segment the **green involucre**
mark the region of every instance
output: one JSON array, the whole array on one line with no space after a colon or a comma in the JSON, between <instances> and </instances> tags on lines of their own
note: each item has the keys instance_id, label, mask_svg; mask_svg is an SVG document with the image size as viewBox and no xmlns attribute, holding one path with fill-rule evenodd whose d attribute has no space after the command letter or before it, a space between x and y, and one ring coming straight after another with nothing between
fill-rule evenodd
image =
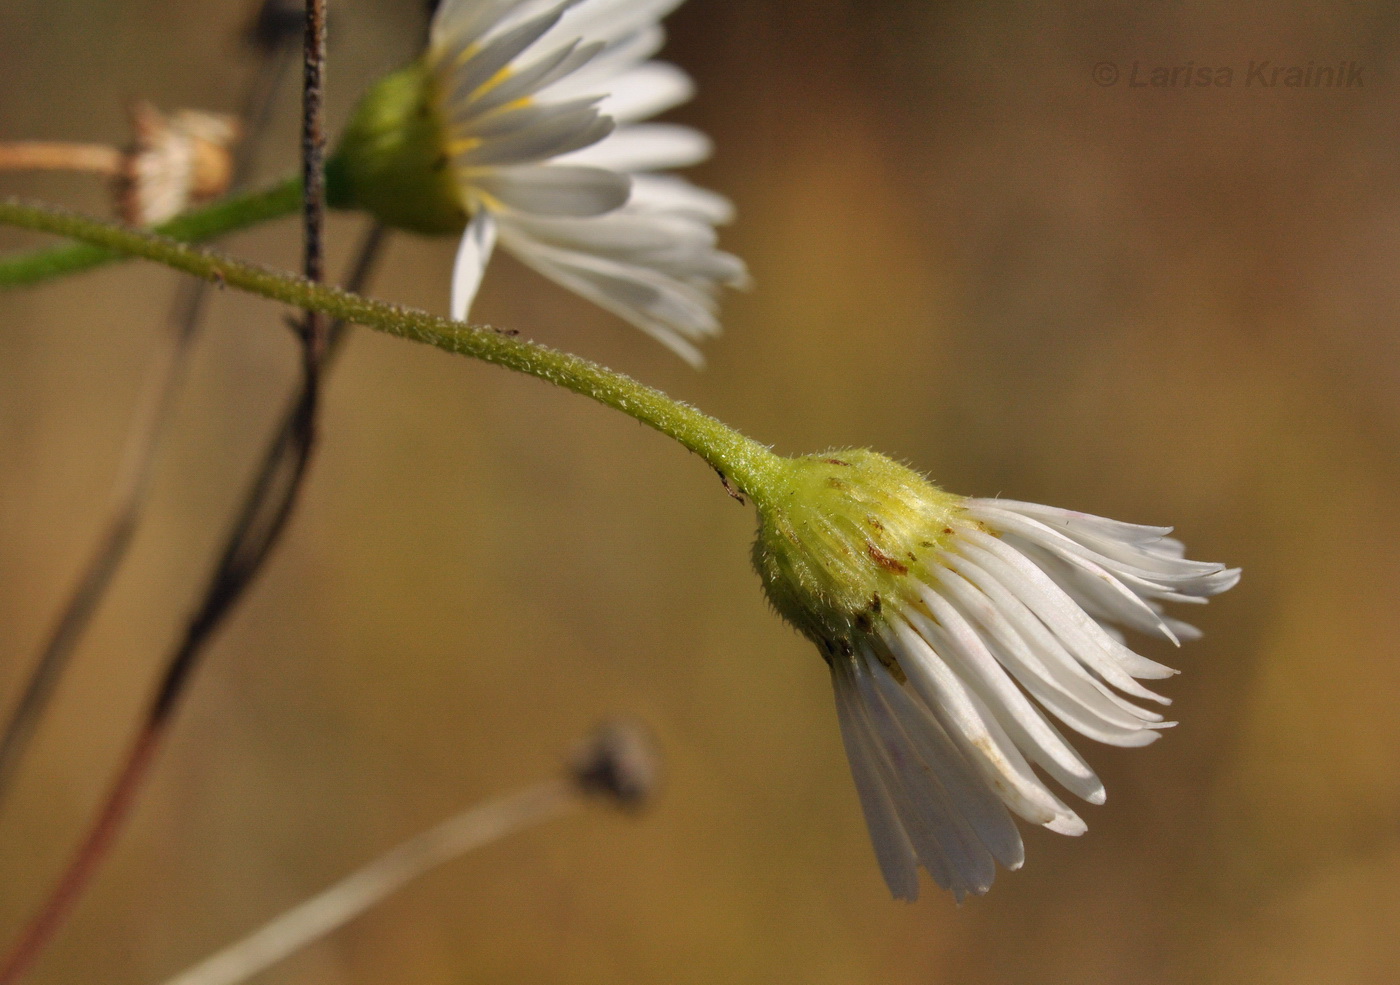
<instances>
[{"instance_id":1,"label":"green involucre","mask_svg":"<svg viewBox=\"0 0 1400 985\"><path fill-rule=\"evenodd\" d=\"M333 159L327 164L327 196L332 207L368 211L383 225L424 234L460 234L469 218L450 166L447 134L436 109L435 84L426 59L422 59L379 80L362 98L352 114Z\"/></svg>"},{"instance_id":2,"label":"green involucre","mask_svg":"<svg viewBox=\"0 0 1400 985\"><path fill-rule=\"evenodd\" d=\"M772 482L777 494L758 502L759 528L753 550L753 563L775 610L829 654L846 648L884 621L883 608L889 602L914 602L910 579L929 581L933 554L954 536L953 523L962 511L962 497L941 491L916 472L874 451L858 449L782 460L782 477Z\"/></svg>"}]
</instances>

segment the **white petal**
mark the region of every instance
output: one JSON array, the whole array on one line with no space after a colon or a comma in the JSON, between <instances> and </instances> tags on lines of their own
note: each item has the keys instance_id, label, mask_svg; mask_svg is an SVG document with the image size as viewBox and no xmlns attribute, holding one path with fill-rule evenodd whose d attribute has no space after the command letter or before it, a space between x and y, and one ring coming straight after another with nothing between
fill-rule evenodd
<instances>
[{"instance_id":1,"label":"white petal","mask_svg":"<svg viewBox=\"0 0 1400 985\"><path fill-rule=\"evenodd\" d=\"M668 63L652 61L635 67L611 80L601 109L621 122L627 123L646 119L688 101L694 94L694 83L684 71Z\"/></svg>"},{"instance_id":2,"label":"white petal","mask_svg":"<svg viewBox=\"0 0 1400 985\"><path fill-rule=\"evenodd\" d=\"M1128 694L1170 705L1170 700L1141 686L1125 667L1124 653L1143 660L1106 634L1101 626L1087 614L1040 568L1015 549L976 528L968 527L961 532L964 542L958 550L986 569L1023 602L1063 641L1068 651L1114 686Z\"/></svg>"},{"instance_id":3,"label":"white petal","mask_svg":"<svg viewBox=\"0 0 1400 985\"><path fill-rule=\"evenodd\" d=\"M510 227L543 245L637 262L668 261L680 264L701 254L712 251L716 238L713 230L707 223L690 216L637 211L629 201L627 206L603 216L581 219L523 216L512 216ZM704 269L696 269L682 272L700 275Z\"/></svg>"},{"instance_id":4,"label":"white petal","mask_svg":"<svg viewBox=\"0 0 1400 985\"><path fill-rule=\"evenodd\" d=\"M1032 504L1000 500L970 500L970 510L975 516L982 509L998 509L1024 515L1042 531L1051 528L1053 537L1069 538L1081 555L1101 564L1132 587L1143 587L1154 597L1193 601L1227 590L1239 581L1239 569L1227 569L1223 564L1193 561L1185 558L1182 543L1165 535L1172 528L1137 526L1090 515ZM1046 539L1044 534L1031 533L1029 538L1038 543Z\"/></svg>"},{"instance_id":5,"label":"white petal","mask_svg":"<svg viewBox=\"0 0 1400 985\"><path fill-rule=\"evenodd\" d=\"M704 291L653 269L583 253L554 249L524 237L512 235L505 243L517 257L545 275L627 320L660 341L695 366L703 365L703 356L689 340L715 334L720 327L712 312L713 301Z\"/></svg>"},{"instance_id":6,"label":"white petal","mask_svg":"<svg viewBox=\"0 0 1400 985\"><path fill-rule=\"evenodd\" d=\"M1162 715L1135 706L1116 695L1084 669L1026 607L979 567L958 555L944 554L949 569L941 574L940 584L989 634L988 642L1000 660L1041 704L1078 732L1102 742L1123 746L1145 745L1155 741Z\"/></svg>"},{"instance_id":7,"label":"white petal","mask_svg":"<svg viewBox=\"0 0 1400 985\"><path fill-rule=\"evenodd\" d=\"M527 105L499 113L481 122L468 148L454 156L453 161L466 184L481 184L479 168L487 166L512 166L542 162L600 141L611 133L614 125L611 119L600 115L596 107L586 104L572 104L566 106L549 108Z\"/></svg>"},{"instance_id":8,"label":"white petal","mask_svg":"<svg viewBox=\"0 0 1400 985\"><path fill-rule=\"evenodd\" d=\"M1161 605L1150 597L1134 594L1130 602L1120 591L1127 587L1117 578L1112 579L1117 585L1112 585L1095 570L1098 566L1088 561L1078 564L1028 542L1017 542L1018 549L1034 560L1087 612L1102 624L1115 623L1152 635L1161 636L1179 645L1182 636L1176 631L1184 624L1163 615Z\"/></svg>"},{"instance_id":9,"label":"white petal","mask_svg":"<svg viewBox=\"0 0 1400 985\"><path fill-rule=\"evenodd\" d=\"M1098 561L1107 559L1100 556L1096 559L1094 553L1067 537L1032 519L1018 516L1008 511L982 509L979 515L1004 532L1012 532L1033 544L1041 547L1066 563L1079 569L1101 588L1107 590L1107 597L1115 600L1109 603L1136 613L1139 620L1144 619L1174 643L1179 643L1159 614L1150 607L1139 594L1128 587Z\"/></svg>"},{"instance_id":10,"label":"white petal","mask_svg":"<svg viewBox=\"0 0 1400 985\"><path fill-rule=\"evenodd\" d=\"M877 763L883 770L887 788L920 861L937 883L960 898L967 893L984 894L996 876L993 859L964 818L952 808L949 797L927 763L920 757L901 724L892 716L871 679L868 659L861 655L850 665L859 698L857 709L864 717L879 755Z\"/></svg>"},{"instance_id":11,"label":"white petal","mask_svg":"<svg viewBox=\"0 0 1400 985\"><path fill-rule=\"evenodd\" d=\"M700 188L680 177L668 175L638 174L633 176L633 193L628 205L636 210L669 211L695 215L714 225L726 224L733 220L734 208L728 199L714 192Z\"/></svg>"},{"instance_id":12,"label":"white petal","mask_svg":"<svg viewBox=\"0 0 1400 985\"><path fill-rule=\"evenodd\" d=\"M464 47L480 39L515 8L520 6L520 0L443 0L434 16L431 29L433 47L452 45Z\"/></svg>"},{"instance_id":13,"label":"white petal","mask_svg":"<svg viewBox=\"0 0 1400 985\"><path fill-rule=\"evenodd\" d=\"M481 209L467 226L455 257L451 294L451 317L459 322L465 320L478 289L496 242L496 223L491 213Z\"/></svg>"},{"instance_id":14,"label":"white petal","mask_svg":"<svg viewBox=\"0 0 1400 985\"><path fill-rule=\"evenodd\" d=\"M865 655L869 676L891 714L899 723L918 756L928 765L949 797L954 809L967 823L997 860L1010 869L1018 869L1024 860L1024 849L1019 833L1004 804L982 777L959 752L943 728L918 698L896 682L885 667L867 651Z\"/></svg>"},{"instance_id":15,"label":"white petal","mask_svg":"<svg viewBox=\"0 0 1400 985\"><path fill-rule=\"evenodd\" d=\"M449 106L465 105L479 89L491 80L514 59L533 44L558 22L567 3L557 5L543 14L509 29L488 41L478 49L464 49L451 55L441 65Z\"/></svg>"},{"instance_id":16,"label":"white petal","mask_svg":"<svg viewBox=\"0 0 1400 985\"><path fill-rule=\"evenodd\" d=\"M1208 588L1225 570L1224 565L1155 556L1139 548L1117 543L1119 558L1094 549L1036 519L1018 516L1012 512L983 507L973 514L985 519L991 525L1011 532L1078 566L1091 570L1090 565L1106 568L1130 584L1147 589L1149 593L1179 591L1201 596L1213 593ZM1140 566L1134 561L1152 565L1152 569ZM1123 560L1121 555L1125 555L1131 560Z\"/></svg>"},{"instance_id":17,"label":"white petal","mask_svg":"<svg viewBox=\"0 0 1400 985\"><path fill-rule=\"evenodd\" d=\"M856 699L853 682L833 665L832 676L841 734L872 844L885 882L894 898L912 901L918 898L917 857L901 822L876 764L877 752L871 748L871 739L853 703Z\"/></svg>"},{"instance_id":18,"label":"white petal","mask_svg":"<svg viewBox=\"0 0 1400 985\"><path fill-rule=\"evenodd\" d=\"M680 5L684 0L583 0L559 27L560 32L589 39L618 40L659 22Z\"/></svg>"},{"instance_id":19,"label":"white petal","mask_svg":"<svg viewBox=\"0 0 1400 985\"><path fill-rule=\"evenodd\" d=\"M620 207L626 202L630 191L630 180L627 176L603 169L578 166L539 165L510 167L483 173L473 179L475 187L507 207L527 213L578 217L599 215Z\"/></svg>"},{"instance_id":20,"label":"white petal","mask_svg":"<svg viewBox=\"0 0 1400 985\"><path fill-rule=\"evenodd\" d=\"M710 156L713 144L708 137L693 128L674 124L636 124L616 129L607 138L568 155L568 163L584 164L631 172L685 167L701 162Z\"/></svg>"},{"instance_id":21,"label":"white petal","mask_svg":"<svg viewBox=\"0 0 1400 985\"><path fill-rule=\"evenodd\" d=\"M579 96L605 94L609 87L609 80L651 57L664 45L665 31L658 24L651 24L620 38L608 40L591 40L591 44L604 44L602 50L583 67L577 71L561 77L548 88L541 88L537 97L543 100L575 98Z\"/></svg>"},{"instance_id":22,"label":"white petal","mask_svg":"<svg viewBox=\"0 0 1400 985\"><path fill-rule=\"evenodd\" d=\"M464 126L469 126L471 121L495 109L520 99L526 98L585 65L601 51L601 43L580 46L576 41L528 64L513 68L509 75L483 91L479 89L465 105L451 105L447 107L449 117Z\"/></svg>"},{"instance_id":23,"label":"white petal","mask_svg":"<svg viewBox=\"0 0 1400 985\"><path fill-rule=\"evenodd\" d=\"M641 267L666 275L710 297L720 285L743 287L748 277L741 260L715 248L715 232L709 224L694 215L637 209L630 201L626 207L602 216L583 219L512 215L509 222L511 238L529 239L529 247L546 253L579 254L610 259L626 266Z\"/></svg>"},{"instance_id":24,"label":"white petal","mask_svg":"<svg viewBox=\"0 0 1400 985\"><path fill-rule=\"evenodd\" d=\"M974 628L947 599L930 590L924 597L938 621L936 626L915 609L905 613L922 635L932 643L944 642L937 650L950 662L957 660L954 670L961 670L1014 738L1018 747L1070 790L1092 803L1103 803L1103 785L1087 764L1030 702L1010 678Z\"/></svg>"},{"instance_id":25,"label":"white petal","mask_svg":"<svg viewBox=\"0 0 1400 985\"><path fill-rule=\"evenodd\" d=\"M1010 809L1032 823L1049 826L1057 821L1075 817L1039 780L993 717L927 642L903 619L895 617L889 623L890 632L884 638L912 684L966 756L977 765Z\"/></svg>"},{"instance_id":26,"label":"white petal","mask_svg":"<svg viewBox=\"0 0 1400 985\"><path fill-rule=\"evenodd\" d=\"M981 505L1000 507L1038 518L1067 530L1080 531L1093 531L1120 541L1131 543L1150 543L1160 540L1172 532L1173 527L1132 524L1104 517L1041 504L1005 499L975 499L968 500L969 506L975 508Z\"/></svg>"}]
</instances>

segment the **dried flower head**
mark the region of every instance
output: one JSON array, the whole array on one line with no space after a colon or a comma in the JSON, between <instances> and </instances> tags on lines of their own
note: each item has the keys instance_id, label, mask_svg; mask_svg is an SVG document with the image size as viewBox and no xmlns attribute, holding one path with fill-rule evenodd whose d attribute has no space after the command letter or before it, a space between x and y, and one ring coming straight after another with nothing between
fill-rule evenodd
<instances>
[{"instance_id":1,"label":"dried flower head","mask_svg":"<svg viewBox=\"0 0 1400 985\"><path fill-rule=\"evenodd\" d=\"M230 116L185 108L166 115L149 103L138 100L129 109L135 139L125 151L115 181L117 212L128 225L146 226L159 224L185 211L190 206L217 197L227 190L232 179L233 165L231 150L240 135L236 119Z\"/></svg>"},{"instance_id":2,"label":"dried flower head","mask_svg":"<svg viewBox=\"0 0 1400 985\"><path fill-rule=\"evenodd\" d=\"M655 739L650 729L638 721L627 719L612 719L599 724L573 754L569 764L569 774L579 789L586 793L606 797L625 809L637 810L649 803L660 784L661 762Z\"/></svg>"}]
</instances>

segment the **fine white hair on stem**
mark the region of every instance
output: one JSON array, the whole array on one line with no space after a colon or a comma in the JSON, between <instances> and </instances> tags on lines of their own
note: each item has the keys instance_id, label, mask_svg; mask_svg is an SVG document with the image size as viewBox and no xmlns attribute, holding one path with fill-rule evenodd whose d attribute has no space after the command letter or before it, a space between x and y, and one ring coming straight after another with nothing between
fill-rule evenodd
<instances>
[{"instance_id":1,"label":"fine white hair on stem","mask_svg":"<svg viewBox=\"0 0 1400 985\"><path fill-rule=\"evenodd\" d=\"M573 781L561 779L543 782L495 800L471 808L406 841L334 885L284 913L249 936L166 981L163 985L237 985L359 916L414 879L463 854L525 828L568 813L581 805L583 790Z\"/></svg>"}]
</instances>

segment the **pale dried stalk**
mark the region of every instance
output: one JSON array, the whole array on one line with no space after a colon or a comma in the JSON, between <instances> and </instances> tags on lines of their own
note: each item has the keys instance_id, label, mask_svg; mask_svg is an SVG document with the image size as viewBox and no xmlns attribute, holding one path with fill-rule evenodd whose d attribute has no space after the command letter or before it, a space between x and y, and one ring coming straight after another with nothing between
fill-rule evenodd
<instances>
[{"instance_id":1,"label":"pale dried stalk","mask_svg":"<svg viewBox=\"0 0 1400 985\"><path fill-rule=\"evenodd\" d=\"M24 141L0 144L0 170L54 170L92 173L112 177L122 170L125 155L119 148L103 145L57 142Z\"/></svg>"},{"instance_id":2,"label":"pale dried stalk","mask_svg":"<svg viewBox=\"0 0 1400 985\"><path fill-rule=\"evenodd\" d=\"M576 809L581 803L580 789L573 783L563 779L539 783L521 791L469 809L408 840L326 890L286 912L252 934L167 981L163 985L237 985L349 922L416 878L461 855L520 830Z\"/></svg>"}]
</instances>

